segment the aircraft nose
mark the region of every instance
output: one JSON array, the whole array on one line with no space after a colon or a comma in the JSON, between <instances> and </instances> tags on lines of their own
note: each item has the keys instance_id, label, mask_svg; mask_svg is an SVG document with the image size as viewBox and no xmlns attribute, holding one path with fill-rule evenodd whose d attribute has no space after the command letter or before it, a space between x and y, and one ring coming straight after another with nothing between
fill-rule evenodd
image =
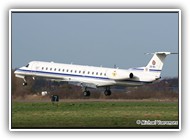
<instances>
[{"instance_id":1,"label":"aircraft nose","mask_svg":"<svg viewBox=\"0 0 190 140\"><path fill-rule=\"evenodd\" d=\"M17 68L14 72L14 74L20 74L21 73L20 68Z\"/></svg>"},{"instance_id":2,"label":"aircraft nose","mask_svg":"<svg viewBox=\"0 0 190 140\"><path fill-rule=\"evenodd\" d=\"M16 69L14 72L14 74L18 74L18 70Z\"/></svg>"}]
</instances>

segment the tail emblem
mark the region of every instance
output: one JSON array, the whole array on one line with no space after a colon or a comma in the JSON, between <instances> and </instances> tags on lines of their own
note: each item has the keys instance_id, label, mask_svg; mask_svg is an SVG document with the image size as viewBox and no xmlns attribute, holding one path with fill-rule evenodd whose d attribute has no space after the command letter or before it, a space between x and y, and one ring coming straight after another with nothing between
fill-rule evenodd
<instances>
[{"instance_id":1,"label":"tail emblem","mask_svg":"<svg viewBox=\"0 0 190 140\"><path fill-rule=\"evenodd\" d=\"M154 59L152 62L152 65L155 65L156 63L156 61Z\"/></svg>"}]
</instances>

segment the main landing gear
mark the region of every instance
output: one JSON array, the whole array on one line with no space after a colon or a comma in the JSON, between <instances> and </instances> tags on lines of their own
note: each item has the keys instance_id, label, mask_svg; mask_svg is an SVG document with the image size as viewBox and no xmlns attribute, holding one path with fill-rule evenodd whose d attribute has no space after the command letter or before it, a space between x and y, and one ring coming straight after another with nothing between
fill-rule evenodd
<instances>
[{"instance_id":1,"label":"main landing gear","mask_svg":"<svg viewBox=\"0 0 190 140\"><path fill-rule=\"evenodd\" d=\"M104 92L105 96L110 96L111 95L111 91L109 87L108 86Z\"/></svg>"},{"instance_id":2,"label":"main landing gear","mask_svg":"<svg viewBox=\"0 0 190 140\"><path fill-rule=\"evenodd\" d=\"M90 91L87 90L83 92L84 96L90 96Z\"/></svg>"},{"instance_id":3,"label":"main landing gear","mask_svg":"<svg viewBox=\"0 0 190 140\"><path fill-rule=\"evenodd\" d=\"M111 95L111 91L109 87L106 87L106 90L104 92L105 96L110 96ZM86 89L88 88L86 86L83 92L84 96L90 96L90 91Z\"/></svg>"},{"instance_id":4,"label":"main landing gear","mask_svg":"<svg viewBox=\"0 0 190 140\"><path fill-rule=\"evenodd\" d=\"M90 96L90 91L86 89L88 88L86 86L83 92L84 96Z\"/></svg>"}]
</instances>

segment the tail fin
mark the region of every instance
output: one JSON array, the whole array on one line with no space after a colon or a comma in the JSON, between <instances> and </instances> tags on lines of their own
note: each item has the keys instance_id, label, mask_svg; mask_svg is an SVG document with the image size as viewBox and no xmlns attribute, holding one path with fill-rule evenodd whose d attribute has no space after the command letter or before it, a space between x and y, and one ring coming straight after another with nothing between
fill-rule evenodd
<instances>
[{"instance_id":1,"label":"tail fin","mask_svg":"<svg viewBox=\"0 0 190 140\"><path fill-rule=\"evenodd\" d=\"M167 55L172 54L176 54L178 53L164 52L156 52L151 54L154 54L152 58L149 62L147 66L146 67L150 72L158 78L160 77L161 71L163 67L164 61Z\"/></svg>"}]
</instances>

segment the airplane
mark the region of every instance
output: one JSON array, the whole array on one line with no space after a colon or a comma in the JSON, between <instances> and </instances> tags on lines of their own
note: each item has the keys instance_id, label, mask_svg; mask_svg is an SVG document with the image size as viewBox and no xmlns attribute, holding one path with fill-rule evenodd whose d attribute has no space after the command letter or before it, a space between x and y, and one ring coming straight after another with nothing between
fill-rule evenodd
<instances>
[{"instance_id":1,"label":"airplane","mask_svg":"<svg viewBox=\"0 0 190 140\"><path fill-rule=\"evenodd\" d=\"M114 86L141 86L145 84L149 84L154 82L160 79L161 77L161 73L166 56L170 54L176 54L178 53L164 52L156 52L154 53L146 53L149 54L153 54L153 56L149 62L146 67L140 67L125 69L113 68L109 68L89 66L69 64L56 63L52 62L32 61L30 62L25 66L18 68L14 73L16 77L24 79L23 80L23 86L27 86L27 77L33 77L34 80L36 78L34 77L39 77L46 78L51 80L60 81L65 81L69 83L74 84L74 83L83 88L83 92L84 96L90 96L90 91L87 89L92 88L98 88L102 87L105 88L104 94L107 96L111 96L111 87Z\"/></svg>"}]
</instances>

